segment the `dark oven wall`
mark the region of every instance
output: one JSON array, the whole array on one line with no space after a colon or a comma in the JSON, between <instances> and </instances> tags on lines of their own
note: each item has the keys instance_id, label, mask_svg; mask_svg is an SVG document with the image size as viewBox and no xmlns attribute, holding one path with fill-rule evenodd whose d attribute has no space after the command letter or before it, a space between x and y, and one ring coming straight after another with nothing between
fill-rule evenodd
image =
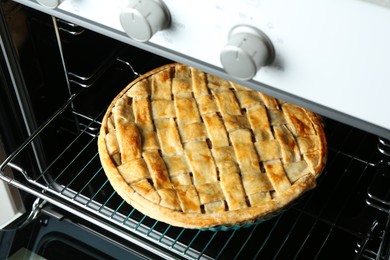
<instances>
[{"instance_id":1,"label":"dark oven wall","mask_svg":"<svg viewBox=\"0 0 390 260\"><path fill-rule=\"evenodd\" d=\"M138 75L160 65L170 63L171 61L111 39L78 26L55 18L30 8L22 6L11 1L7 1L2 4L5 15L9 33L14 43L14 50L19 62L20 76L18 88L23 90L22 94L26 101L22 102L25 110L32 108L32 112L30 116L32 131L40 125L74 94L82 92L82 97L72 105L77 113L87 117L95 117L97 112L101 112L119 91ZM46 151L50 146L58 144L52 142L54 137L49 137L48 141L42 140ZM53 135L63 127L58 125L58 129L53 130ZM58 27L59 35L56 35L55 27ZM13 107L18 105L15 97ZM45 152L50 155L50 150Z\"/></svg>"},{"instance_id":2,"label":"dark oven wall","mask_svg":"<svg viewBox=\"0 0 390 260\"><path fill-rule=\"evenodd\" d=\"M53 17L40 12L8 1L2 4L6 14L7 20L19 57L20 65L24 79L37 119L37 124L41 123L58 108L58 104L63 104L69 97L68 78L71 83L71 92L76 92L82 88L89 88L112 66L116 66L115 61L122 59L131 59L131 64L137 73L143 73L159 65L171 62L154 55L152 55L109 38L87 30L76 25L55 19L56 25L53 25ZM130 70L126 77L125 72L122 79L127 83L131 81L135 75ZM59 26L61 46L59 46L54 26ZM112 88L115 82L106 87L110 92L117 93ZM64 56L65 68L62 62L62 55ZM116 70L125 70L123 67ZM59 51L61 47L63 54ZM92 91L88 94L94 95Z\"/></svg>"}]
</instances>

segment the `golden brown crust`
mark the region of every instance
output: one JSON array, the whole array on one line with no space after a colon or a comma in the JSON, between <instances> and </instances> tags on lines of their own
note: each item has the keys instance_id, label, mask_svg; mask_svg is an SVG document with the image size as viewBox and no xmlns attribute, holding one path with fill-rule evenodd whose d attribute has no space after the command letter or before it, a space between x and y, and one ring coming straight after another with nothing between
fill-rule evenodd
<instances>
[{"instance_id":1,"label":"golden brown crust","mask_svg":"<svg viewBox=\"0 0 390 260\"><path fill-rule=\"evenodd\" d=\"M177 226L188 228L204 228L245 224L266 218L286 207L303 193L316 185L316 179L321 173L325 164L327 153L326 139L321 120L317 115L305 109L276 99L181 64L171 64L153 70L132 82L112 101L103 119L98 142L99 156L105 172L112 186L123 199L144 214L161 221Z\"/></svg>"}]
</instances>

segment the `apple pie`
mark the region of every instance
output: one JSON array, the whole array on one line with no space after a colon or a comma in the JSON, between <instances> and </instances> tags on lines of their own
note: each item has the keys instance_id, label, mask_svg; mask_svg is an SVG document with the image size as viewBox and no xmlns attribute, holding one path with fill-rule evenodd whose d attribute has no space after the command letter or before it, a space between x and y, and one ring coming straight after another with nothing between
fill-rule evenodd
<instances>
[{"instance_id":1,"label":"apple pie","mask_svg":"<svg viewBox=\"0 0 390 260\"><path fill-rule=\"evenodd\" d=\"M304 193L316 185L316 180L322 172L327 157L327 145L321 119L316 114L301 107L271 97L182 64L169 64L151 71L132 82L112 101L103 119L98 140L99 155L104 170L111 184L118 194L132 206L147 216L172 225L187 228L211 228L221 226L239 226L265 219L284 209Z\"/></svg>"}]
</instances>

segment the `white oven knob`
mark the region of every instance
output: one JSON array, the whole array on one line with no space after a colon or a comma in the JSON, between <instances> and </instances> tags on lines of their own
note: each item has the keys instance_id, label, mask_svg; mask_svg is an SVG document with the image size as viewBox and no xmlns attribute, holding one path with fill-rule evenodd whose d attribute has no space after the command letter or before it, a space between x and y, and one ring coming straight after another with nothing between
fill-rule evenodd
<instances>
[{"instance_id":1,"label":"white oven knob","mask_svg":"<svg viewBox=\"0 0 390 260\"><path fill-rule=\"evenodd\" d=\"M254 77L260 68L271 63L274 58L274 49L272 44L268 37L263 32L256 28L245 25L240 25L235 27L230 31L227 45L222 50L220 54L220 60L226 72L230 75L243 80L248 80Z\"/></svg>"},{"instance_id":2,"label":"white oven knob","mask_svg":"<svg viewBox=\"0 0 390 260\"><path fill-rule=\"evenodd\" d=\"M169 27L171 19L170 13L168 9L162 0L131 0L127 6L121 12L120 17L120 21L123 28L128 35L133 39L142 42L148 41L156 32L164 29Z\"/></svg>"},{"instance_id":3,"label":"white oven knob","mask_svg":"<svg viewBox=\"0 0 390 260\"><path fill-rule=\"evenodd\" d=\"M49 8L53 8L52 9L56 8L59 4L63 2L65 0L37 0L38 3Z\"/></svg>"}]
</instances>

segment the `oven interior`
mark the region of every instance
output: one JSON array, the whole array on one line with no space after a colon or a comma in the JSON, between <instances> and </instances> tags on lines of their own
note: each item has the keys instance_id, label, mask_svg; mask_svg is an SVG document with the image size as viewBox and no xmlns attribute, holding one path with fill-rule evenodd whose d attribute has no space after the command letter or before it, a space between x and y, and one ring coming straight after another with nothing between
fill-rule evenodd
<instances>
[{"instance_id":1,"label":"oven interior","mask_svg":"<svg viewBox=\"0 0 390 260\"><path fill-rule=\"evenodd\" d=\"M76 215L121 239L134 243L163 257L194 259L237 259L244 258L271 259L349 259L353 258L388 259L389 255L390 188L389 142L371 134L324 117L329 149L327 165L315 189L306 194L287 210L271 219L247 228L213 231L182 229L158 222L143 215L124 202L111 187L100 164L97 149L97 139L101 120L107 106L119 91L138 76L154 68L172 61L111 39L62 20L57 19L29 8L16 5L7 20L11 26L18 20L17 30L12 30L34 115L38 126L34 133L1 165L14 170L15 179L6 179L24 192L40 197L53 206ZM62 239L49 242L64 244Z\"/></svg>"}]
</instances>

